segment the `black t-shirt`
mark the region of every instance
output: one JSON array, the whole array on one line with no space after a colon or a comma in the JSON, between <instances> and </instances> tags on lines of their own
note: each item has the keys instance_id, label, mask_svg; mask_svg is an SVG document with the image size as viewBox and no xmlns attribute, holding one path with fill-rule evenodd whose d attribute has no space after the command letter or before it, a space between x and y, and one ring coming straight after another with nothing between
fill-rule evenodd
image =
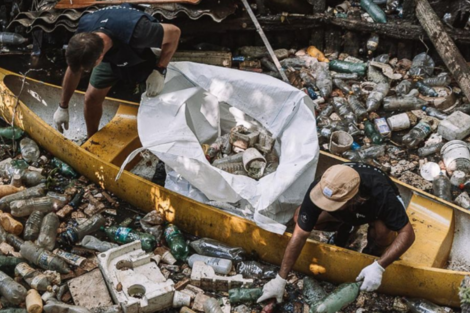
<instances>
[{"instance_id":1,"label":"black t-shirt","mask_svg":"<svg viewBox=\"0 0 470 313\"><path fill-rule=\"evenodd\" d=\"M346 209L328 213L343 222L354 226L358 226L378 220L382 220L390 230L397 231L403 228L409 221L403 202L399 196L399 192L397 187L387 175L379 169L369 165L360 163L344 163L357 171L360 177L360 183L359 192L362 197L367 199L364 203L356 205L353 209ZM320 180L316 180L310 186L305 196L301 206L297 222L300 228L306 231L312 231L322 210L313 203L310 198L310 192Z\"/></svg>"}]
</instances>

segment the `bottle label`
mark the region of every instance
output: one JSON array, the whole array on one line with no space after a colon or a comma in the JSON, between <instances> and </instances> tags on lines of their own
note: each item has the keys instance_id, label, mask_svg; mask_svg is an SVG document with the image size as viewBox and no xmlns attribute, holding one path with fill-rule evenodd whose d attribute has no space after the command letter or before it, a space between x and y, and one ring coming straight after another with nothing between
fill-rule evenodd
<instances>
[{"instance_id":1,"label":"bottle label","mask_svg":"<svg viewBox=\"0 0 470 313\"><path fill-rule=\"evenodd\" d=\"M37 289L39 285L44 280L45 276L46 275L40 274L39 274L33 278L30 284L30 285L33 289Z\"/></svg>"},{"instance_id":2,"label":"bottle label","mask_svg":"<svg viewBox=\"0 0 470 313\"><path fill-rule=\"evenodd\" d=\"M164 231L164 235L166 239L167 239L172 236L176 234L180 234L180 231L173 225L171 224L167 226L167 227Z\"/></svg>"},{"instance_id":3,"label":"bottle label","mask_svg":"<svg viewBox=\"0 0 470 313\"><path fill-rule=\"evenodd\" d=\"M381 135L386 136L388 136L391 132L391 131L385 119L386 118L379 118L374 120L377 130L379 131Z\"/></svg>"},{"instance_id":4,"label":"bottle label","mask_svg":"<svg viewBox=\"0 0 470 313\"><path fill-rule=\"evenodd\" d=\"M115 236L115 240L122 243L125 243L128 235L132 230L131 228L123 227L119 227L116 231Z\"/></svg>"},{"instance_id":5,"label":"bottle label","mask_svg":"<svg viewBox=\"0 0 470 313\"><path fill-rule=\"evenodd\" d=\"M415 127L416 130L421 130L425 135L425 136L431 133L431 129L430 125L426 123L420 122Z\"/></svg>"},{"instance_id":6,"label":"bottle label","mask_svg":"<svg viewBox=\"0 0 470 313\"><path fill-rule=\"evenodd\" d=\"M80 266L86 259L82 257L65 251L60 249L55 249L53 252L57 255L63 259L68 263L76 266Z\"/></svg>"},{"instance_id":7,"label":"bottle label","mask_svg":"<svg viewBox=\"0 0 470 313\"><path fill-rule=\"evenodd\" d=\"M47 253L41 253L37 260L37 264L38 266L47 268L49 265L53 260L54 256Z\"/></svg>"}]
</instances>

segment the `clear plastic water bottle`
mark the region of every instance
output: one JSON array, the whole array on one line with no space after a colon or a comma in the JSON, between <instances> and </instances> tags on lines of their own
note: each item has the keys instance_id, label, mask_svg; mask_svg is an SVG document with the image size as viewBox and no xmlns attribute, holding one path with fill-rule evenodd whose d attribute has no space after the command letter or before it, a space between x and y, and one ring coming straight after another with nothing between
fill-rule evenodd
<instances>
[{"instance_id":1,"label":"clear plastic water bottle","mask_svg":"<svg viewBox=\"0 0 470 313\"><path fill-rule=\"evenodd\" d=\"M43 269L56 271L62 274L68 274L70 271L70 269L63 259L47 250L39 247L30 241L26 241L21 247L20 252L23 257L31 263Z\"/></svg>"},{"instance_id":2,"label":"clear plastic water bottle","mask_svg":"<svg viewBox=\"0 0 470 313\"><path fill-rule=\"evenodd\" d=\"M190 267L192 267L195 261L201 261L210 266L214 269L215 273L226 275L231 271L232 267L232 261L230 260L212 257L209 257L197 254L193 254L188 259L188 263Z\"/></svg>"},{"instance_id":3,"label":"clear plastic water bottle","mask_svg":"<svg viewBox=\"0 0 470 313\"><path fill-rule=\"evenodd\" d=\"M416 81L416 86L421 94L431 97L437 97L438 95L436 91L431 87L420 81L418 81L417 83Z\"/></svg>"},{"instance_id":4,"label":"clear plastic water bottle","mask_svg":"<svg viewBox=\"0 0 470 313\"><path fill-rule=\"evenodd\" d=\"M22 182L25 186L30 187L35 186L46 181L46 178L40 173L36 171L34 171L26 170L21 177Z\"/></svg>"},{"instance_id":5,"label":"clear plastic water bottle","mask_svg":"<svg viewBox=\"0 0 470 313\"><path fill-rule=\"evenodd\" d=\"M404 136L403 137L403 143L409 148L413 148L417 147L420 143L424 141L428 135L432 132L431 127L429 123L423 120L420 121L420 122L411 129L409 133Z\"/></svg>"},{"instance_id":6,"label":"clear plastic water bottle","mask_svg":"<svg viewBox=\"0 0 470 313\"><path fill-rule=\"evenodd\" d=\"M23 138L20 142L20 150L24 160L30 163L36 162L39 158L40 156L40 152L39 147L34 140L33 140L29 138Z\"/></svg>"},{"instance_id":7,"label":"clear plastic water bottle","mask_svg":"<svg viewBox=\"0 0 470 313\"><path fill-rule=\"evenodd\" d=\"M345 82L341 79L335 78L333 81L334 85L338 88L346 95L352 94L352 90L350 86Z\"/></svg>"},{"instance_id":8,"label":"clear plastic water bottle","mask_svg":"<svg viewBox=\"0 0 470 313\"><path fill-rule=\"evenodd\" d=\"M418 149L418 153L419 157L423 158L430 155L434 154L440 151L444 144L445 143L437 143L439 144L434 144L429 146L425 146Z\"/></svg>"},{"instance_id":9,"label":"clear plastic water bottle","mask_svg":"<svg viewBox=\"0 0 470 313\"><path fill-rule=\"evenodd\" d=\"M429 116L437 118L441 120L445 119L448 117L447 114L444 113L433 107L427 107L425 110L425 111L427 114Z\"/></svg>"},{"instance_id":10,"label":"clear plastic water bottle","mask_svg":"<svg viewBox=\"0 0 470 313\"><path fill-rule=\"evenodd\" d=\"M355 116L356 120L356 121L360 121L364 119L368 116L365 106L359 99L356 95L352 95L348 97L348 101L349 105Z\"/></svg>"},{"instance_id":11,"label":"clear plastic water bottle","mask_svg":"<svg viewBox=\"0 0 470 313\"><path fill-rule=\"evenodd\" d=\"M450 181L444 173L440 172L440 174L434 178L433 183L433 191L434 195L444 200L448 201L452 201L451 190L452 187Z\"/></svg>"},{"instance_id":12,"label":"clear plastic water bottle","mask_svg":"<svg viewBox=\"0 0 470 313\"><path fill-rule=\"evenodd\" d=\"M390 87L389 83L378 83L374 88L372 92L369 95L366 102L367 112L377 111L380 107L384 98L386 97L390 89Z\"/></svg>"},{"instance_id":13,"label":"clear plastic water bottle","mask_svg":"<svg viewBox=\"0 0 470 313\"><path fill-rule=\"evenodd\" d=\"M406 80L402 80L395 88L396 94L400 97L407 95L411 90L412 84L410 81Z\"/></svg>"},{"instance_id":14,"label":"clear plastic water bottle","mask_svg":"<svg viewBox=\"0 0 470 313\"><path fill-rule=\"evenodd\" d=\"M326 63L318 63L315 72L316 79L316 83L315 83L319 91L321 96L325 99L329 97L332 91L333 83L328 68L328 64Z\"/></svg>"},{"instance_id":15,"label":"clear plastic water bottle","mask_svg":"<svg viewBox=\"0 0 470 313\"><path fill-rule=\"evenodd\" d=\"M16 193L8 196L6 196L0 199L0 210L10 210L10 206L11 202L18 200L22 200L29 199L35 197L41 197L45 195L46 193L46 188L45 184L40 184L38 185Z\"/></svg>"},{"instance_id":16,"label":"clear plastic water bottle","mask_svg":"<svg viewBox=\"0 0 470 313\"><path fill-rule=\"evenodd\" d=\"M68 227L65 232L61 233L61 239L69 244L73 244L78 242L82 240L85 236L95 232L99 230L99 229L106 224L106 219L100 214L95 214L86 221L75 227Z\"/></svg>"},{"instance_id":17,"label":"clear plastic water bottle","mask_svg":"<svg viewBox=\"0 0 470 313\"><path fill-rule=\"evenodd\" d=\"M219 301L213 298L209 298L204 302L203 307L205 313L223 313L223 312L220 306Z\"/></svg>"},{"instance_id":18,"label":"clear plastic water bottle","mask_svg":"<svg viewBox=\"0 0 470 313\"><path fill-rule=\"evenodd\" d=\"M58 216L54 213L48 213L42 221L41 226L40 232L35 244L50 251L53 251L56 242L57 234L57 230L59 227L60 222Z\"/></svg>"},{"instance_id":19,"label":"clear plastic water bottle","mask_svg":"<svg viewBox=\"0 0 470 313\"><path fill-rule=\"evenodd\" d=\"M40 230L42 221L46 213L38 211L35 211L30 215L25 224L24 233L24 239L28 241L32 241L37 239L39 235Z\"/></svg>"},{"instance_id":20,"label":"clear plastic water bottle","mask_svg":"<svg viewBox=\"0 0 470 313\"><path fill-rule=\"evenodd\" d=\"M170 223L164 230L164 236L170 248L172 253L176 259L185 261L187 259L189 252L189 247L186 242L184 237L176 226Z\"/></svg>"},{"instance_id":21,"label":"clear plastic water bottle","mask_svg":"<svg viewBox=\"0 0 470 313\"><path fill-rule=\"evenodd\" d=\"M369 38L367 41L366 46L368 50L368 55L372 55L373 53L377 49L379 42L379 38L378 34L374 33Z\"/></svg>"},{"instance_id":22,"label":"clear plastic water bottle","mask_svg":"<svg viewBox=\"0 0 470 313\"><path fill-rule=\"evenodd\" d=\"M406 111L418 109L422 109L422 107L427 105L427 101L424 100L417 97L418 93L417 89L412 89L408 95L401 97L385 97L383 101L384 104L383 107L385 111Z\"/></svg>"},{"instance_id":23,"label":"clear plastic water bottle","mask_svg":"<svg viewBox=\"0 0 470 313\"><path fill-rule=\"evenodd\" d=\"M2 296L6 301L6 302L10 303L14 305L18 305L25 301L27 290L21 285L14 280L8 275L1 271L0 272L0 292Z\"/></svg>"},{"instance_id":24,"label":"clear plastic water bottle","mask_svg":"<svg viewBox=\"0 0 470 313\"><path fill-rule=\"evenodd\" d=\"M340 117L350 122L355 122L355 116L345 99L340 97L336 97L334 98L333 99L333 104L332 102L335 111Z\"/></svg>"},{"instance_id":25,"label":"clear plastic water bottle","mask_svg":"<svg viewBox=\"0 0 470 313\"><path fill-rule=\"evenodd\" d=\"M429 86L433 87L448 86L451 82L451 78L448 73L442 73L436 77L432 77L423 79L423 83Z\"/></svg>"},{"instance_id":26,"label":"clear plastic water bottle","mask_svg":"<svg viewBox=\"0 0 470 313\"><path fill-rule=\"evenodd\" d=\"M55 210L58 210L64 206L66 203L48 196L45 197L28 199L24 200L18 200L11 202L10 207L12 216L19 217L25 217L30 215L35 211L39 211L47 213L51 212Z\"/></svg>"}]
</instances>

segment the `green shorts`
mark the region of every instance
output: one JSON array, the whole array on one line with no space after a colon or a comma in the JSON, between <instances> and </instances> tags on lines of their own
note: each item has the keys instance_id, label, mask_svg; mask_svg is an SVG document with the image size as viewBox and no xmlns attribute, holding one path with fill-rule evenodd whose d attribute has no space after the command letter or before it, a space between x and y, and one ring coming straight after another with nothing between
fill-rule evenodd
<instances>
[{"instance_id":1,"label":"green shorts","mask_svg":"<svg viewBox=\"0 0 470 313\"><path fill-rule=\"evenodd\" d=\"M104 89L113 86L119 79L114 73L111 67L110 63L102 62L99 65L93 68L90 79L90 83L94 88L99 89Z\"/></svg>"}]
</instances>

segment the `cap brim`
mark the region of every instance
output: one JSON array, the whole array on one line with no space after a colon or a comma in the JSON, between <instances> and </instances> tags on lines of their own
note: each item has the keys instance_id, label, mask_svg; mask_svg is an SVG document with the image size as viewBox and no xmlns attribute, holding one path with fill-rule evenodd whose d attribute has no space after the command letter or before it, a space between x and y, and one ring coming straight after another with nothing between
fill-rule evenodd
<instances>
[{"instance_id":1,"label":"cap brim","mask_svg":"<svg viewBox=\"0 0 470 313\"><path fill-rule=\"evenodd\" d=\"M318 184L311 190L310 194L310 198L313 203L318 207L323 210L329 212L333 212L338 210L339 209L351 199L347 199L344 201L334 201L325 197L321 190L320 183L316 183Z\"/></svg>"}]
</instances>

